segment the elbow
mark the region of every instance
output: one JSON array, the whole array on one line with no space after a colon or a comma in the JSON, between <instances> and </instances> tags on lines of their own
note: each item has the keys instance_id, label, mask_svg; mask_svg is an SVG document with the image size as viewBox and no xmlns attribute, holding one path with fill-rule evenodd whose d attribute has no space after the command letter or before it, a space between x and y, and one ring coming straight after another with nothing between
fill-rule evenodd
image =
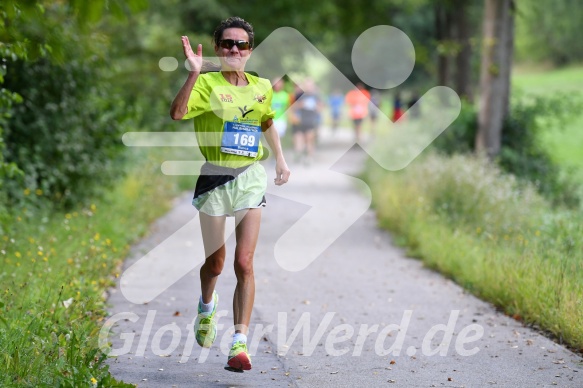
<instances>
[{"instance_id":1,"label":"elbow","mask_svg":"<svg viewBox=\"0 0 583 388\"><path fill-rule=\"evenodd\" d=\"M267 131L273 127L273 120L271 119L269 119L264 122L261 123L262 131L265 132Z\"/></svg>"},{"instance_id":2,"label":"elbow","mask_svg":"<svg viewBox=\"0 0 583 388\"><path fill-rule=\"evenodd\" d=\"M185 114L177 110L171 109L170 113L170 117L174 120L181 120L184 116Z\"/></svg>"}]
</instances>

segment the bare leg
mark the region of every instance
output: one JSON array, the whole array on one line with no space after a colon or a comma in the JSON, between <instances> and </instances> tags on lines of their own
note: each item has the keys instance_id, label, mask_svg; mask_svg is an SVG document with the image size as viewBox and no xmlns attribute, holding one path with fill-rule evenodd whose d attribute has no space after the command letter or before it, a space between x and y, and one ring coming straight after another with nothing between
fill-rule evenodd
<instances>
[{"instance_id":1,"label":"bare leg","mask_svg":"<svg viewBox=\"0 0 583 388\"><path fill-rule=\"evenodd\" d=\"M226 216L210 216L201 212L200 211L199 216L201 227L206 259L200 270L201 290L203 303L211 303L213 293L218 277L221 273L224 266L225 256L226 253L224 239Z\"/></svg>"},{"instance_id":2,"label":"bare leg","mask_svg":"<svg viewBox=\"0 0 583 388\"><path fill-rule=\"evenodd\" d=\"M304 150L306 145L305 146L304 136L303 132L299 131L298 131L293 134L294 149L296 156L296 158L300 157Z\"/></svg>"},{"instance_id":3,"label":"bare leg","mask_svg":"<svg viewBox=\"0 0 583 388\"><path fill-rule=\"evenodd\" d=\"M237 279L237 284L234 295L233 302L234 320L235 328L237 333L247 334L254 301L255 291L255 284L253 266L253 259L259 233L261 216L261 208L238 211L235 213L236 221L236 245L234 266Z\"/></svg>"},{"instance_id":4,"label":"bare leg","mask_svg":"<svg viewBox=\"0 0 583 388\"><path fill-rule=\"evenodd\" d=\"M355 134L355 138L356 142L359 142L361 138L361 124L359 123L355 123L354 126Z\"/></svg>"},{"instance_id":5,"label":"bare leg","mask_svg":"<svg viewBox=\"0 0 583 388\"><path fill-rule=\"evenodd\" d=\"M315 145L316 133L316 129L311 129L313 130L310 130L305 133L306 141L306 150L307 154L309 157L313 157Z\"/></svg>"}]
</instances>

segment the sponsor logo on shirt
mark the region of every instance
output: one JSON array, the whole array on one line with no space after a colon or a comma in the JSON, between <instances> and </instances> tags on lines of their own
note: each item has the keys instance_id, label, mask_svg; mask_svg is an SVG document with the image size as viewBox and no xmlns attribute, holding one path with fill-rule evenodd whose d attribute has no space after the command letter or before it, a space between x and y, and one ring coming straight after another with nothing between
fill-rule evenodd
<instances>
[{"instance_id":1,"label":"sponsor logo on shirt","mask_svg":"<svg viewBox=\"0 0 583 388\"><path fill-rule=\"evenodd\" d=\"M254 100L258 101L256 102L262 103L266 100L266 96L265 94L261 95L262 94L257 94L256 96L255 94Z\"/></svg>"},{"instance_id":2,"label":"sponsor logo on shirt","mask_svg":"<svg viewBox=\"0 0 583 388\"><path fill-rule=\"evenodd\" d=\"M232 95L228 94L219 94L220 100L223 102L229 103L233 103L233 99Z\"/></svg>"},{"instance_id":3,"label":"sponsor logo on shirt","mask_svg":"<svg viewBox=\"0 0 583 388\"><path fill-rule=\"evenodd\" d=\"M237 108L239 109L241 113L243 118L249 113L253 111L253 109L247 110L247 106L243 106L242 108L240 107Z\"/></svg>"}]
</instances>

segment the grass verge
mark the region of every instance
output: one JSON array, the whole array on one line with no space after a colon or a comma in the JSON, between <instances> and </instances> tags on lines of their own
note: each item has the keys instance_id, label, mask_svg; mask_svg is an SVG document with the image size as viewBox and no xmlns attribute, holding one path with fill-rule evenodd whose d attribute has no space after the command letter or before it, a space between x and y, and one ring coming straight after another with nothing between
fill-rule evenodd
<instances>
[{"instance_id":1,"label":"grass verge","mask_svg":"<svg viewBox=\"0 0 583 388\"><path fill-rule=\"evenodd\" d=\"M187 186L192 185L193 178L175 178L161 175L160 164L166 151L147 149L135 151L127 174L104 198L69 212L20 210L9 233L0 239L0 345L0 386L118 387L129 386L117 381L111 376L103 362L105 356L98 350L97 339L100 322L105 316L105 291L113 285L130 244L146 232L150 223L169 209L172 199Z\"/></svg>"},{"instance_id":2,"label":"grass verge","mask_svg":"<svg viewBox=\"0 0 583 388\"><path fill-rule=\"evenodd\" d=\"M573 177L583 185L583 139L583 115L581 111L573 120L569 120L564 126L550 126L541 131L541 141L545 146L554 160L565 169L574 171ZM583 88L583 66L575 66L565 68L531 72L518 70L514 72L512 79L512 89L523 93L526 97L531 96L542 96L551 95L556 92L569 93L564 96L569 99L570 93L577 95Z\"/></svg>"},{"instance_id":3,"label":"grass verge","mask_svg":"<svg viewBox=\"0 0 583 388\"><path fill-rule=\"evenodd\" d=\"M397 173L389 172L375 165L368 166L366 179L373 192L373 202L379 218L380 225L394 232L400 242L408 247L410 255L421 258L426 265L443 273L480 297L491 302L513 317L548 332L574 349L583 350L583 230L580 212L568 212L554 209L529 186L518 184L512 176L506 175L483 160L467 156L441 157L433 154L416 161L406 169Z\"/></svg>"}]
</instances>

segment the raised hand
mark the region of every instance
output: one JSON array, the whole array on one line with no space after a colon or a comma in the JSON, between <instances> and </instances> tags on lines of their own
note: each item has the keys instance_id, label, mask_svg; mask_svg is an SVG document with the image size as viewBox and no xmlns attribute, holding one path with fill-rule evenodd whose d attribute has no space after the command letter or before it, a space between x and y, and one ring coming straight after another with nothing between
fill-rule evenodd
<instances>
[{"instance_id":1,"label":"raised hand","mask_svg":"<svg viewBox=\"0 0 583 388\"><path fill-rule=\"evenodd\" d=\"M181 39L182 41L184 54L188 62L189 67L189 71L199 73L201 69L202 65L202 44L198 44L196 55L193 51L187 36L182 36Z\"/></svg>"}]
</instances>

